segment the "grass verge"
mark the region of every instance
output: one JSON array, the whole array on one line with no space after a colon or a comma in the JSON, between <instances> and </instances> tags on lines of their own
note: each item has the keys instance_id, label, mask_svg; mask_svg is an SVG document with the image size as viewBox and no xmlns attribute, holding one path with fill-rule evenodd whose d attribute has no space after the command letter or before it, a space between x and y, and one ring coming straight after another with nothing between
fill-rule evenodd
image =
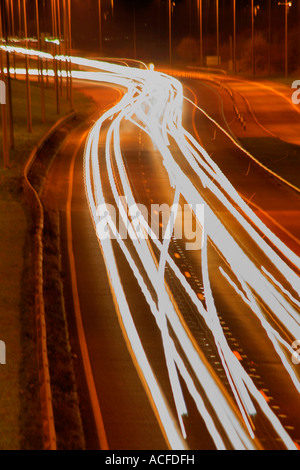
<instances>
[{"instance_id":1,"label":"grass verge","mask_svg":"<svg viewBox=\"0 0 300 470\"><path fill-rule=\"evenodd\" d=\"M23 202L22 187L22 169L32 149L52 125L71 108L65 96L61 98L61 115L57 116L55 94L52 88L46 89L46 124L41 123L40 90L37 83L31 83L33 131L30 135L27 131L26 96L25 82L12 80L15 147L10 153L10 168L4 169L2 163L2 134L0 134L0 298L0 339L6 343L7 355L7 365L0 365L0 449L42 449L42 427L40 418L39 389L37 370L36 326L34 307L34 284L32 268L32 238L33 230L29 212ZM74 97L75 109L83 109L85 113L93 106L86 97L75 92Z\"/></svg>"},{"instance_id":2,"label":"grass verge","mask_svg":"<svg viewBox=\"0 0 300 470\"><path fill-rule=\"evenodd\" d=\"M62 270L60 252L60 231L59 212L54 210L45 211L44 246L44 294L46 314L48 354L50 370L54 417L57 441L57 449L62 450L82 450L86 448L81 418L73 364L74 356L71 351L63 291Z\"/></svg>"}]
</instances>

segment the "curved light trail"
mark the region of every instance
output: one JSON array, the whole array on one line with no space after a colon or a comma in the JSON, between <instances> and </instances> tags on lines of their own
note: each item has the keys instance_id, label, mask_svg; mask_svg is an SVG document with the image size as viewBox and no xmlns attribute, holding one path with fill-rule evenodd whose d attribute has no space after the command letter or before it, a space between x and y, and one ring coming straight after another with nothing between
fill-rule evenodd
<instances>
[{"instance_id":1,"label":"curved light trail","mask_svg":"<svg viewBox=\"0 0 300 470\"><path fill-rule=\"evenodd\" d=\"M78 70L71 73L73 77L121 86L125 90L122 99L100 117L91 130L86 145L84 157L84 174L87 197L93 221L105 262L112 293L126 341L171 449L183 449L188 447L188 435L183 421L188 412L181 383L183 381L217 449L260 449L253 422L258 413L266 419L287 449L296 449L296 445L229 346L220 322L213 295L208 257L208 244L212 244L225 262L225 267L219 266L224 281L258 319L286 370L294 387L300 392L299 379L289 358L293 353L292 342L300 337L299 310L300 302L299 259L251 210L205 150L182 125L183 89L179 81L165 74L152 70L74 57L56 56L57 60L70 60L74 66L95 71ZM148 221L139 210L123 155L121 142L122 124L127 121L133 124L137 132L143 132L150 137L169 176L170 187L174 192L173 219L168 222L167 233L173 234L179 198L183 197L191 209L192 216L203 229L203 241L201 254L204 301L199 298L169 253L170 239L159 240ZM177 418L174 417L164 392L156 378L146 354L126 296L126 292L113 247L113 239L118 243L130 267L156 321L161 337ZM234 401L213 371L186 324L166 279L165 272L167 265L176 280L182 287L212 335L233 395ZM250 252L215 211L211 199L217 202L243 231L264 260L264 266L257 261L258 257ZM102 177L102 166L104 162L114 203L122 222L122 227L117 227L110 212ZM1 48L36 57L52 59L52 55L15 47L1 46ZM194 209L199 204L205 204L205 225ZM178 154L189 166L190 174L183 170L178 162ZM125 226L131 244L124 241L122 234ZM158 258L154 253L153 246L161 253ZM99 154L100 142L104 150ZM138 264L143 265L143 274Z\"/></svg>"}]
</instances>

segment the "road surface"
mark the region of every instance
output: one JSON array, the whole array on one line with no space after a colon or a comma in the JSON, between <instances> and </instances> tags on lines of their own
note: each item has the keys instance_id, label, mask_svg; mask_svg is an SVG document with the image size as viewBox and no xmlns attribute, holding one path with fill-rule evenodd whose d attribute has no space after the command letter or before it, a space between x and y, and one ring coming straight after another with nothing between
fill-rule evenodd
<instances>
[{"instance_id":1,"label":"road surface","mask_svg":"<svg viewBox=\"0 0 300 470\"><path fill-rule=\"evenodd\" d=\"M297 337L299 325L299 227L296 218L300 208L299 197L249 160L233 141L202 113L186 101L183 108L183 121L186 131L181 127L180 86L166 77L151 75L152 81L139 72L136 83L123 98L116 89L91 86L88 90L99 102L100 118L86 138L92 122L70 135L50 171L43 199L47 208L58 208L61 214L63 262L70 272L65 282L71 320L77 327L77 335L95 422L95 429L101 448L120 449L185 449L296 448L300 438L299 399L299 369L291 363L292 343ZM201 246L191 250L187 244L190 232L176 237L179 219L157 218L162 203L181 211L201 237ZM207 100L216 114L220 109L201 83L187 83L183 93L193 101ZM142 204L152 217L142 217L136 203ZM120 236L125 224L129 227L127 238ZM172 237L163 237L162 230L171 229Z\"/></svg>"}]
</instances>

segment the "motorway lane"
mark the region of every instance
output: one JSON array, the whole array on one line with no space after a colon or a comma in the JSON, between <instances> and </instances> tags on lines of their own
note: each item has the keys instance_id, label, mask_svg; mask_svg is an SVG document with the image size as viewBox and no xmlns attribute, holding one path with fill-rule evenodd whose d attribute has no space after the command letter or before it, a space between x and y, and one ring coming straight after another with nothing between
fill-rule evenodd
<instances>
[{"instance_id":1,"label":"motorway lane","mask_svg":"<svg viewBox=\"0 0 300 470\"><path fill-rule=\"evenodd\" d=\"M199 111L196 111L193 124L191 120L191 106L186 104L185 123L189 131L195 136L199 136L204 147L225 175L237 190L250 205L251 209L263 220L265 224L285 242L298 256L300 252L300 195L289 188L259 166L237 147L211 122ZM198 106L202 108L228 132L224 118L220 98L215 90L200 81L194 81L188 82L188 86L193 92L186 90L186 95L195 102L195 95Z\"/></svg>"},{"instance_id":2,"label":"motorway lane","mask_svg":"<svg viewBox=\"0 0 300 470\"><path fill-rule=\"evenodd\" d=\"M262 378L258 375L257 368L261 368L266 381L283 404L292 403L296 406L300 405L298 393L290 387L290 381L280 364L280 362L268 340L267 335L262 331L259 323L226 284L216 268L224 262L220 259L216 260L216 253L211 245L209 253L209 267L212 274L213 294L216 300L221 319L226 318L227 324L235 327L235 334L228 332L231 337L232 344L243 356L246 369L250 375L254 377L257 387L269 395L268 399L273 401L272 408L277 410L283 421L287 419L283 409L279 407L267 389ZM159 156L155 156L155 152L149 143L147 152L147 144L143 138L143 152L135 155L125 149L124 153L127 169L134 187L136 198L148 207L152 203L160 204L164 202L171 204L173 195L169 183L167 174L160 168L161 164ZM185 318L189 317L189 326L194 336L199 342L201 348L207 347L207 341L211 341L204 325L199 322L197 311L189 304L184 296L184 292L181 292L181 299L179 299L180 283L173 286L177 292L176 300L181 307L181 311ZM201 275L200 269L201 253L197 252L191 253L181 253L180 268L184 271L194 272L193 280L199 290ZM257 431L264 448L280 448L280 444L270 430L266 433L264 421L259 418L256 423ZM216 365L219 376L224 376L220 362L215 359L218 354L211 343L207 356L212 365ZM289 419L293 421L295 440L299 435L299 419L293 420L293 414L289 408ZM193 440L194 436L192 431L189 435L189 442L197 446L198 442ZM140 172L137 173L137 159L140 160ZM250 359L241 347L243 343ZM122 126L122 135L127 134ZM122 138L122 149L124 149L124 138ZM226 325L225 330L231 330ZM205 336L201 342L201 335ZM177 245L183 245L177 241ZM192 415L193 421L196 415ZM143 175L140 180L139 175ZM247 331L245 340L245 331ZM291 426L287 424L282 425Z\"/></svg>"},{"instance_id":3,"label":"motorway lane","mask_svg":"<svg viewBox=\"0 0 300 470\"><path fill-rule=\"evenodd\" d=\"M82 166L83 145L78 149L78 143L86 129L82 129L70 135L55 161L48 176L43 201L48 209L57 208L61 215L63 258L65 268L70 264L67 248L69 242L66 231L66 207L68 196L68 186L72 177L70 170L73 158L75 158L74 179L71 216L72 220L72 248L75 259L77 284L84 330L92 369L109 448L114 449L167 449L166 443L132 361L121 331L106 274L106 270L92 223L84 189ZM105 94L89 90L101 105L102 110L109 100L111 104L116 98L116 93L103 89ZM69 273L65 283L68 298L73 297ZM69 317L74 322L74 315L69 313ZM91 441L95 443L95 438L91 436ZM72 305L66 306L69 312ZM74 331L74 324L70 331Z\"/></svg>"},{"instance_id":4,"label":"motorway lane","mask_svg":"<svg viewBox=\"0 0 300 470\"><path fill-rule=\"evenodd\" d=\"M116 323L113 329L111 325L113 306L106 278L105 267L98 248L99 256L94 255L97 249L97 241L89 218L82 181L82 161L77 157L74 170L74 194L72 202L72 222L73 244L80 301L81 305L88 306L88 312L83 315L84 326L89 335L88 346L90 352L96 384L102 406L102 410L110 448L144 448L145 437L138 430L140 425L144 429L146 420L144 415L137 412L134 417L120 414L116 409L115 403L121 404L121 409L130 409L128 399L136 405L145 398L144 391L137 386L136 375L129 366L130 358L122 340L121 333ZM139 200L149 199L147 203L172 201L172 194L167 183L168 178L160 159L145 143L144 139L133 139L129 128L123 135L122 142L135 191L139 194ZM138 287L122 255L118 253L118 264L120 271L125 279L124 285L136 322L152 364L172 408L172 398L166 378L166 372L162 361L163 353L159 346L159 335L155 334L154 322L146 312L148 308L139 293ZM185 395L189 405L189 419L187 425L189 432L189 443L192 448L211 448L212 444L203 430L203 426L185 390ZM64 169L60 185L56 176L61 172L54 166L51 170L53 194L46 199L52 200L58 189L66 184L68 173ZM241 314L241 309L234 299L232 292L228 295L228 287L226 296L230 299L232 317L236 320ZM108 361L108 366L103 364L102 360L111 345L113 338L113 356ZM145 440L152 448L161 448L154 442L153 437L160 433L154 432L151 438ZM116 376L123 372L121 383L124 388L117 390ZM190 260L194 268L199 264L199 255ZM125 368L124 364L119 364L121 358L127 357L125 363L130 369ZM251 322L246 321L248 330L250 325L255 333L257 331ZM259 334L257 341L264 344L263 335ZM221 315L226 312L221 301L220 308ZM151 428L157 426L152 414ZM267 348L263 350L264 357L269 357ZM96 314L101 304L101 316ZM250 316L242 310L244 319ZM123 344L123 351L119 350L119 344ZM210 259L210 269L213 270L213 263ZM224 281L218 283L223 289ZM126 426L126 435L121 434ZM105 398L109 389L109 398ZM268 441L267 447L272 447ZM48 188L52 186L48 181ZM73 150L69 150L70 156ZM197 330L201 330L198 324ZM110 335L105 334L109 330Z\"/></svg>"},{"instance_id":5,"label":"motorway lane","mask_svg":"<svg viewBox=\"0 0 300 470\"><path fill-rule=\"evenodd\" d=\"M293 412L300 404L298 392L291 385L290 379L285 372L266 334L262 329L260 323L235 293L225 282L219 270L220 264L226 271L227 267L211 243L209 249L209 267L213 289L213 294L223 327L231 348L239 353L243 365L254 381L258 389L268 396L273 408L282 421L283 425L294 428L292 435L296 441L299 437L300 428L299 417ZM228 382L219 360L215 358L218 356L213 340L207 332L207 328L200 322L197 310L188 302L184 291L177 282L173 288L177 292L176 299L193 335L202 349L206 352L207 357L224 384L228 386ZM195 291L200 293L202 285L201 272L201 255L199 251L186 252L181 241L177 240L175 247L171 246L171 252L180 250L180 261L176 260L182 272L189 272L192 278L190 282ZM158 158L155 162L155 172L149 164L149 159L144 152L142 160L142 173L146 175L146 187L149 195L154 195L152 201L156 203L168 202L170 204L172 198L166 189L169 185L167 181L163 182L157 176ZM272 432L265 433L265 424L258 419L258 435L264 448L281 448ZM138 199L147 204L140 190ZM126 152L126 160L128 163L128 156Z\"/></svg>"},{"instance_id":6,"label":"motorway lane","mask_svg":"<svg viewBox=\"0 0 300 470\"><path fill-rule=\"evenodd\" d=\"M155 204L159 205L164 203L170 206L173 202L174 190L170 187L169 178L162 162L160 154L154 149L153 144L130 124L126 122L122 127L121 138L122 148L130 181L138 201L148 209L149 219L151 214L151 205ZM113 246L118 264L118 268L132 316L153 371L166 398L175 422L176 422L176 411L166 368L166 362L160 333L148 305L142 297L139 286L131 271L125 258L118 247L117 242L113 241ZM184 383L181 383L188 409L188 415L183 419L188 433L188 446L192 449L216 449L207 431L205 424L197 411L194 403L185 387ZM113 198L107 178L105 167L104 154L102 150L100 157L101 177L103 184L106 201L113 203ZM163 229L152 222L151 228L157 233ZM130 242L125 242L137 262ZM147 283L147 276L140 265L140 270ZM115 165L115 175L117 175L117 170Z\"/></svg>"},{"instance_id":7,"label":"motorway lane","mask_svg":"<svg viewBox=\"0 0 300 470\"><path fill-rule=\"evenodd\" d=\"M211 123L199 112L196 113L194 124L190 121L191 111L190 107L185 116L185 123L190 131L199 133L205 148L233 184L246 199L254 195L258 208L256 212L269 227L292 248L299 254L299 246L300 226L299 222L300 208L300 197L270 176L264 171L251 163L251 171L249 171L249 158L239 150ZM258 385L271 399L273 407L284 423L290 420L292 434L299 443L300 421L294 412L300 405L298 392L294 389L282 368L267 337L261 330L259 323L236 298L233 302L233 297L224 284L224 279L217 268L223 263L212 246L209 253L214 298L221 317L230 328L231 341L236 344L248 368L257 380ZM198 82L193 81L192 87L197 94L199 105L208 112L213 110L214 117L217 121L222 122L222 109L215 93L209 92L206 86ZM267 217L261 217L260 208L276 219L294 235L296 240L291 237ZM188 256L196 257L196 253L190 252ZM263 266L263 261L259 260Z\"/></svg>"},{"instance_id":8,"label":"motorway lane","mask_svg":"<svg viewBox=\"0 0 300 470\"><path fill-rule=\"evenodd\" d=\"M263 130L287 142L300 145L300 107L292 103L292 95L294 90L283 84L265 81L259 82L237 79L234 77L222 77L221 82L227 85L237 94L243 96L246 103L245 109L250 110L253 115L254 119L261 123Z\"/></svg>"}]
</instances>

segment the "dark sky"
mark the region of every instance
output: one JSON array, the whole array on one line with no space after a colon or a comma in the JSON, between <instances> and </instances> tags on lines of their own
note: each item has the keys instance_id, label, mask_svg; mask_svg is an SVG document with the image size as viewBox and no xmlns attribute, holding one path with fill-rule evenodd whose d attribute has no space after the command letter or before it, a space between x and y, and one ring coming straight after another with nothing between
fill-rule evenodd
<instances>
[{"instance_id":1,"label":"dark sky","mask_svg":"<svg viewBox=\"0 0 300 470\"><path fill-rule=\"evenodd\" d=\"M136 28L137 47L140 55L160 53L162 55L167 54L168 48L168 0L101 0L102 10L102 28L104 49L113 56L123 53L123 49L132 50L134 34L134 16ZM72 10L72 31L74 48L93 51L99 50L99 27L98 0L71 0ZM191 36L198 40L199 35L198 0L172 0L174 5L173 10L172 32L174 44L179 43L184 37ZM260 4L260 9L255 20L256 30L266 33L268 22L268 6L270 1L272 6L272 26L275 33L284 35L284 6L278 6L278 0L258 0L254 0L255 5ZM203 0L203 24L204 38L209 45L209 37L214 37L216 30L216 0ZM233 0L219 0L220 10L220 34L221 42L228 42L229 37L232 33L232 11ZM239 35L248 35L251 30L251 0L236 0L237 6L237 30ZM51 32L51 0L39 0L41 20L41 30L45 32ZM292 0L293 5L290 11L289 18L290 28L300 28L300 0ZM27 0L30 34L35 35L35 0ZM17 0L14 0L16 21L18 21ZM63 0L59 2L63 6ZM134 15L134 5L136 10Z\"/></svg>"},{"instance_id":2,"label":"dark sky","mask_svg":"<svg viewBox=\"0 0 300 470\"><path fill-rule=\"evenodd\" d=\"M136 5L136 18L137 40L143 43L151 41L158 42L158 38L162 46L168 39L168 0L108 0L102 0L103 20L103 34L107 39L113 36L122 38L127 41L133 40L133 6ZM74 40L84 43L88 41L96 46L98 38L98 0L72 0L73 8L73 22ZM173 12L173 34L175 42L186 36L198 37L198 12L197 8L198 0L173 0L174 5ZM232 32L232 18L233 4L232 0L219 0L220 10L220 30L221 38L227 38ZM241 34L251 28L251 0L237 0L237 29ZM216 0L203 0L203 8L204 34L215 34L216 25L215 9ZM260 4L260 9L255 19L257 30L266 30L268 22L268 10L269 0L255 0L255 5ZM284 31L284 6L278 6L278 0L271 0L272 10L272 22L274 29ZM293 5L290 11L289 20L291 26L300 25L300 0L293 0Z\"/></svg>"}]
</instances>

